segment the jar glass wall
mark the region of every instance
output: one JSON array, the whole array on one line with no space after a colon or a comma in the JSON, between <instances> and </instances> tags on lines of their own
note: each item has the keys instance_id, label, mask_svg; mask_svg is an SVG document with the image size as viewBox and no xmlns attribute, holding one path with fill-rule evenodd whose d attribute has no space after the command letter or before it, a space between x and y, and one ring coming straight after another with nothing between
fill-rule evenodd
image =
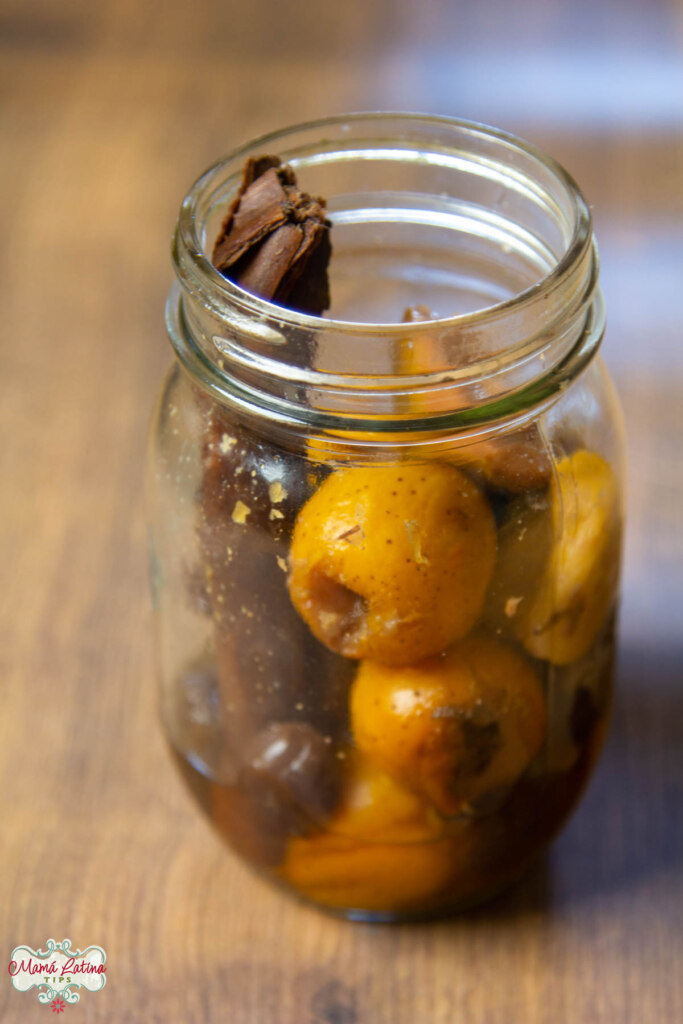
<instances>
[{"instance_id":1,"label":"jar glass wall","mask_svg":"<svg viewBox=\"0 0 683 1024\"><path fill-rule=\"evenodd\" d=\"M214 167L198 181L183 205L173 248L179 283L169 299L168 330L178 357L163 386L153 430L150 463L151 558L164 726L178 764L204 810L225 839L254 866L308 900L351 916L387 920L441 914L485 898L513 879L565 821L595 763L609 714L621 531L622 444L619 411L597 351L604 323L589 212L575 184L556 164L517 139L479 126L430 118L362 115L289 130L253 144ZM293 166L304 189L326 195L332 224L331 313L323 319L292 312L247 294L213 270L207 255L247 155L274 151Z\"/></svg>"}]
</instances>

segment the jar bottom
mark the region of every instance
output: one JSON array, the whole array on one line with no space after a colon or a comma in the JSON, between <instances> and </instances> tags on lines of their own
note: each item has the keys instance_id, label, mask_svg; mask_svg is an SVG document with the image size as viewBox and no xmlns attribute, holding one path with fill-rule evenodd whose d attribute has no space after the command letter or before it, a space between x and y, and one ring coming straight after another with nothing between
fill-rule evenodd
<instances>
[{"instance_id":1,"label":"jar bottom","mask_svg":"<svg viewBox=\"0 0 683 1024\"><path fill-rule=\"evenodd\" d=\"M287 847L287 839L254 813L254 808L236 786L228 786L214 780L186 755L169 743L172 757L185 783L216 831L231 849L260 877L300 902L337 918L364 923L417 923L449 918L490 902L517 883L539 860L574 810L590 777L606 733L610 711L605 711L595 725L578 761L571 770L522 780L500 810L472 821L472 830L476 833L475 860L459 874L457 865L450 880L421 899L397 901L397 906L363 906L360 900L338 905L312 895L282 876L279 872ZM413 844L415 848L428 851L447 839Z\"/></svg>"}]
</instances>

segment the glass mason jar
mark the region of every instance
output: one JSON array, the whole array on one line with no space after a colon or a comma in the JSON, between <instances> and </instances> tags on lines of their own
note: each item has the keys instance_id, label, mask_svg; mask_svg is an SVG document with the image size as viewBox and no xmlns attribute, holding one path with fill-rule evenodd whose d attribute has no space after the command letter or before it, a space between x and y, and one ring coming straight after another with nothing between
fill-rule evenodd
<instances>
[{"instance_id":1,"label":"glass mason jar","mask_svg":"<svg viewBox=\"0 0 683 1024\"><path fill-rule=\"evenodd\" d=\"M477 124L409 115L356 115L300 126L257 140L212 167L193 185L182 206L172 249L177 279L167 306L168 332L177 357L163 386L154 424L150 463L151 560L164 726L175 758L203 810L230 845L269 878L308 901L351 917L382 921L440 915L488 897L513 880L566 820L596 761L609 715L621 535L622 427L614 392L598 355L605 319L589 210L577 186L559 165L520 139ZM332 226L331 309L325 318L295 312L250 295L215 271L208 255L249 155L275 153L294 168L303 189L326 197Z\"/></svg>"}]
</instances>

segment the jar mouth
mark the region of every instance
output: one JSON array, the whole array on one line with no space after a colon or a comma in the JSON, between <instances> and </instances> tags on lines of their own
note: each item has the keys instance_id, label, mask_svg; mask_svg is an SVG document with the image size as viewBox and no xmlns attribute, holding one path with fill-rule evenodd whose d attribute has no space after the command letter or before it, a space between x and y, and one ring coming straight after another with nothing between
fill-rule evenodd
<instances>
[{"instance_id":1,"label":"jar mouth","mask_svg":"<svg viewBox=\"0 0 683 1024\"><path fill-rule=\"evenodd\" d=\"M213 368L213 387L229 393L236 384L253 392L253 404L271 407L274 398L290 399L294 385L308 392L303 403L325 413L358 417L364 389L373 420L414 418L417 391L421 414L432 418L478 404L525 386L565 362L573 347L586 348L584 335L590 319L592 335L603 317L589 314L597 286L597 260L588 205L573 178L554 160L510 133L473 122L427 115L391 113L358 113L317 120L261 136L214 164L194 183L182 205L173 244L173 257L182 292L182 326ZM293 166L305 190L326 195L329 201L334 261L340 237L340 292L364 296L384 289L397 319L318 316L293 311L247 292L215 270L206 251L238 186L245 159L269 151ZM429 278L425 291L438 297L464 296L464 308L446 315L431 301L435 316L425 323L400 323L402 293L421 297L413 280ZM387 261L364 291L364 282L373 271L371 240L377 238ZM461 283L471 266L478 268L471 295ZM425 266L412 265L411 238L415 237ZM444 393L455 384L461 391L451 406ZM350 404L341 400L344 390L354 395ZM480 383L496 380L495 388Z\"/></svg>"},{"instance_id":2,"label":"jar mouth","mask_svg":"<svg viewBox=\"0 0 683 1024\"><path fill-rule=\"evenodd\" d=\"M281 323L317 329L323 321L327 327L343 333L380 333L390 330L410 334L414 326L400 321L370 322L312 315L292 310L261 298L245 290L219 273L206 253L199 207L202 199L223 178L226 168L234 168L230 179L234 189L239 183L242 163L252 154L267 152L281 153L281 142L290 148L288 141L294 133L313 133L333 128L343 129L359 124L380 126L388 120L405 121L425 127L457 129L472 136L480 135L522 151L549 171L564 188L574 207L575 219L571 238L564 254L544 277L514 296L472 312L438 317L428 323L436 329L465 324L483 316L503 315L511 307L519 308L550 288L590 245L592 234L592 222L589 208L578 185L563 166L529 142L508 132L476 122L434 115L402 113L360 112L314 120L265 134L235 149L208 168L192 185L181 207L173 252L180 247L199 275L203 276L226 299L257 315L277 316ZM293 153L285 157L296 169L302 161ZM532 188L531 184L518 174L521 187ZM323 153L315 159L326 158ZM507 175L515 175L509 169Z\"/></svg>"}]
</instances>

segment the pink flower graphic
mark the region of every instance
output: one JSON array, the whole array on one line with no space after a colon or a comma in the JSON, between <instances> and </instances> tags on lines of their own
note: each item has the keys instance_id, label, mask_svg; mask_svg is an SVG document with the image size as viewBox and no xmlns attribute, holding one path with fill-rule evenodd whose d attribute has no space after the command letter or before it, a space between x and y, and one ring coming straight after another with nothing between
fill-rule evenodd
<instances>
[{"instance_id":1,"label":"pink flower graphic","mask_svg":"<svg viewBox=\"0 0 683 1024\"><path fill-rule=\"evenodd\" d=\"M63 1000L59 997L55 997L50 1004L53 1013L60 1013L64 1012L65 1008L65 1004Z\"/></svg>"}]
</instances>

